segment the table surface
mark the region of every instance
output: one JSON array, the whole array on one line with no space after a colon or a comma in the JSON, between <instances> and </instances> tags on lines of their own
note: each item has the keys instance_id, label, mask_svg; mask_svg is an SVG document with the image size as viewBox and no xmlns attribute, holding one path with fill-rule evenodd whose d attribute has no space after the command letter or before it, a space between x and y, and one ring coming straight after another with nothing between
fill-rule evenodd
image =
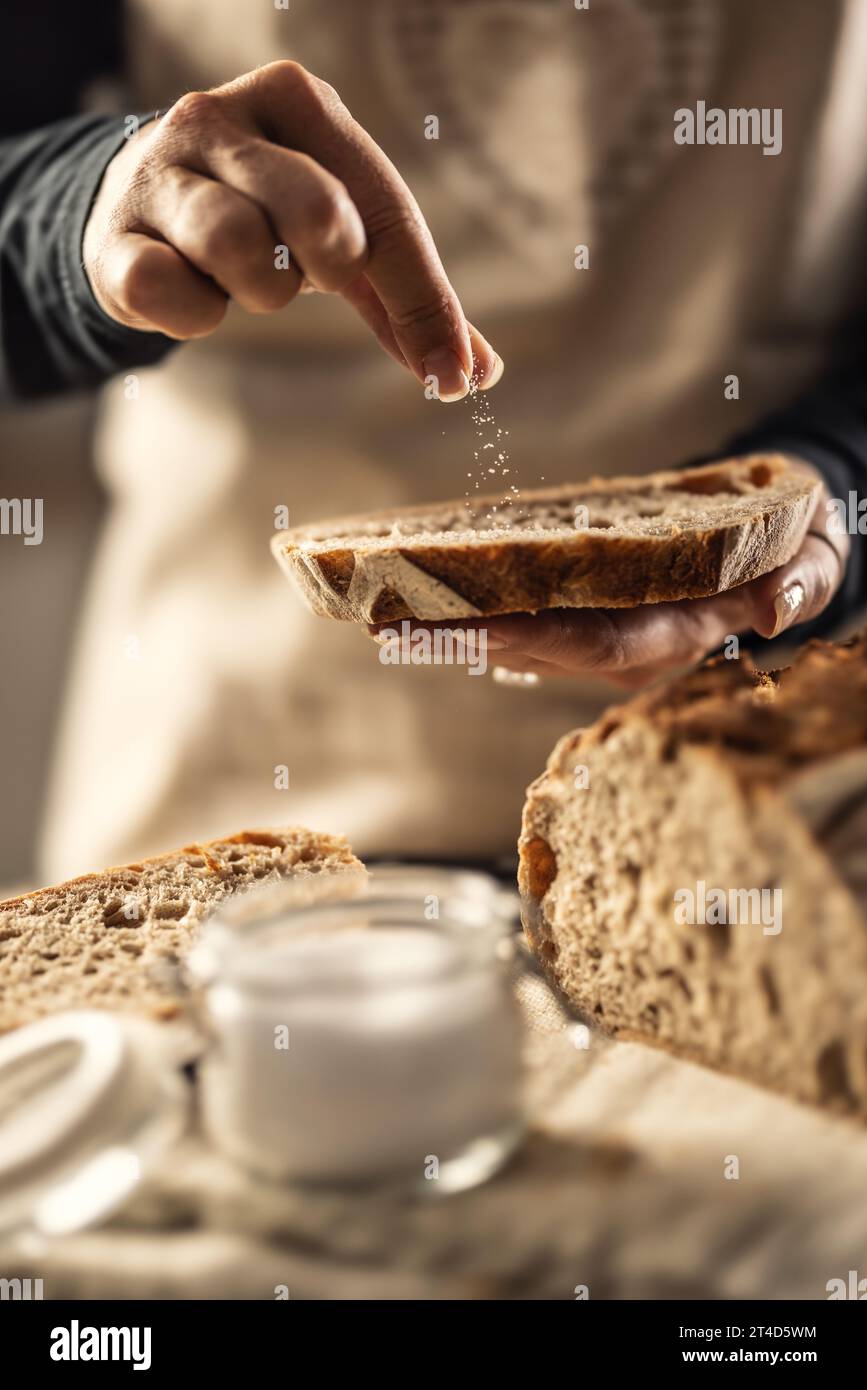
<instances>
[{"instance_id":1,"label":"table surface","mask_svg":"<svg viewBox=\"0 0 867 1390\"><path fill-rule=\"evenodd\" d=\"M591 1035L587 1049L574 1046L569 1023L540 981L525 981L522 1001L533 1021L529 1042L531 1131L522 1150L496 1179L470 1193L420 1201L302 1192L245 1176L192 1133L166 1158L125 1208L103 1227L54 1241L31 1237L0 1250L0 1270L7 1277L42 1277L46 1298L275 1298L284 1288L293 1299L573 1298L583 1285L591 1298L827 1298L827 1281L863 1267L867 1250L867 1130L652 1050Z\"/></svg>"}]
</instances>

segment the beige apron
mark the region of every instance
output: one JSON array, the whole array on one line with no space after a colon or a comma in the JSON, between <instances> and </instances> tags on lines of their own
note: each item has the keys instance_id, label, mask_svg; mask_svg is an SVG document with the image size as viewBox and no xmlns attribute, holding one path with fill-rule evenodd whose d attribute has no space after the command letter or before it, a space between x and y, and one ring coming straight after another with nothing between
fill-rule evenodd
<instances>
[{"instance_id":1,"label":"beige apron","mask_svg":"<svg viewBox=\"0 0 867 1390\"><path fill-rule=\"evenodd\" d=\"M712 448L811 379L847 306L863 233L866 32L863 6L808 0L681 0L594 0L589 12L550 0L293 0L287 11L223 0L134 0L129 23L137 108L164 106L181 90L212 85L279 56L294 56L335 85L355 115L387 149L416 191L466 309L506 359L506 377L489 399L521 486L665 466ZM534 692L502 688L461 668L385 667L361 631L309 616L278 571L267 547L277 506L287 505L293 525L335 513L464 495L477 441L470 407L426 401L420 388L384 357L340 300L310 295L269 320L232 313L215 338L181 349L162 366L106 391L97 454L112 509L94 568L67 706L43 843L44 870L51 878L253 824L298 823L347 832L359 852L470 857L509 854L517 836L523 792L561 733L592 718L613 691L581 681L550 681ZM755 147L676 147L673 109L697 102L783 108L783 150L774 158ZM424 139L425 116L440 116L440 139ZM576 244L589 244L590 269L574 268ZM740 399L725 399L724 378L739 376Z\"/></svg>"}]
</instances>

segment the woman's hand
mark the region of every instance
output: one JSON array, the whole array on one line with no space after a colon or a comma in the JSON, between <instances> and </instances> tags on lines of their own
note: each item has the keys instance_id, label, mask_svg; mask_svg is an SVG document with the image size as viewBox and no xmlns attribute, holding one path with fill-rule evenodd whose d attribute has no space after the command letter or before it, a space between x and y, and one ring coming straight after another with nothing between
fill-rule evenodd
<instances>
[{"instance_id":1,"label":"woman's hand","mask_svg":"<svg viewBox=\"0 0 867 1390\"><path fill-rule=\"evenodd\" d=\"M212 91L185 94L162 118L143 127L109 163L84 232L84 264L97 302L112 319L132 328L184 339L206 336L218 328L230 298L253 314L283 309L304 286L341 294L362 315L383 348L422 381L435 376L441 400L465 396L471 375L485 389L498 381L503 363L487 342L466 320L415 199L391 162L356 122L330 86L291 61L269 64Z\"/></svg>"},{"instance_id":2,"label":"woman's hand","mask_svg":"<svg viewBox=\"0 0 867 1390\"><path fill-rule=\"evenodd\" d=\"M542 676L592 676L628 689L638 689L667 674L697 663L724 643L727 637L752 630L766 638L775 637L788 628L816 616L827 606L842 581L850 542L831 527L827 489L822 485L808 532L798 552L788 563L747 584L710 598L645 605L630 609L550 609L534 615L512 615L468 622L450 623L449 627L484 627L487 632L487 649L498 666Z\"/></svg>"}]
</instances>

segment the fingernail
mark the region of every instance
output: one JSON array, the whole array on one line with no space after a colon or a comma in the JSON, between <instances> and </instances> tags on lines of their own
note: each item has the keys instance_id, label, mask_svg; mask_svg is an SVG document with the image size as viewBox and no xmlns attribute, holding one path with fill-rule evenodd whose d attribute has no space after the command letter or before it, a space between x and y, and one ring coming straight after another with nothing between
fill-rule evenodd
<instances>
[{"instance_id":1,"label":"fingernail","mask_svg":"<svg viewBox=\"0 0 867 1390\"><path fill-rule=\"evenodd\" d=\"M492 675L493 680L498 684L505 686L521 688L531 688L540 685L540 677L537 673L513 671L506 667L498 666L493 668Z\"/></svg>"},{"instance_id":2,"label":"fingernail","mask_svg":"<svg viewBox=\"0 0 867 1390\"><path fill-rule=\"evenodd\" d=\"M501 650L509 646L507 642L490 634L487 628L463 629L452 628L451 630L456 641L466 645L469 633L472 632L474 643L478 642L477 633L485 633L485 643L487 650Z\"/></svg>"},{"instance_id":3,"label":"fingernail","mask_svg":"<svg viewBox=\"0 0 867 1390\"><path fill-rule=\"evenodd\" d=\"M462 399L469 393L470 385L469 380L457 355L450 348L442 348L431 351L423 360L423 367L426 378L435 378L436 395L439 400L449 403Z\"/></svg>"},{"instance_id":4,"label":"fingernail","mask_svg":"<svg viewBox=\"0 0 867 1390\"><path fill-rule=\"evenodd\" d=\"M479 390L487 391L493 388L500 380L503 374L505 366L503 359L497 354L494 363L488 375L480 384Z\"/></svg>"},{"instance_id":5,"label":"fingernail","mask_svg":"<svg viewBox=\"0 0 867 1390\"><path fill-rule=\"evenodd\" d=\"M777 592L774 598L774 608L776 619L776 623L771 636L775 637L792 625L796 620L804 605L806 596L804 585L799 580L794 582Z\"/></svg>"}]
</instances>

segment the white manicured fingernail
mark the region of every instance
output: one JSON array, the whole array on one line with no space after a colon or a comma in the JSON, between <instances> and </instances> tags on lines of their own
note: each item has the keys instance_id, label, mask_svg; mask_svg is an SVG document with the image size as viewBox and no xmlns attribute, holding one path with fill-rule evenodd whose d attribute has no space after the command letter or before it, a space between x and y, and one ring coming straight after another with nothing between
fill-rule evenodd
<instances>
[{"instance_id":1,"label":"white manicured fingernail","mask_svg":"<svg viewBox=\"0 0 867 1390\"><path fill-rule=\"evenodd\" d=\"M455 641L467 646L469 632L473 633L472 642L477 645L480 640L478 634L484 634L484 639L487 650L501 650L507 647L508 643L499 638L492 636L486 628L458 629L451 629Z\"/></svg>"},{"instance_id":2,"label":"white manicured fingernail","mask_svg":"<svg viewBox=\"0 0 867 1390\"><path fill-rule=\"evenodd\" d=\"M458 356L450 348L441 348L431 352L424 358L425 385L430 389L432 397L446 403L454 402L464 398L469 393L470 387L469 379Z\"/></svg>"},{"instance_id":3,"label":"white manicured fingernail","mask_svg":"<svg viewBox=\"0 0 867 1390\"><path fill-rule=\"evenodd\" d=\"M494 365L489 375L481 385L480 390L487 391L494 387L500 380L503 374L505 365L503 359L497 354Z\"/></svg>"},{"instance_id":4,"label":"white manicured fingernail","mask_svg":"<svg viewBox=\"0 0 867 1390\"><path fill-rule=\"evenodd\" d=\"M779 591L774 598L774 609L776 617L776 622L772 637L777 636L797 621L798 615L803 609L806 597L806 592L803 584L799 581L795 581Z\"/></svg>"},{"instance_id":5,"label":"white manicured fingernail","mask_svg":"<svg viewBox=\"0 0 867 1390\"><path fill-rule=\"evenodd\" d=\"M529 672L517 672L504 667L496 666L492 672L492 678L498 684L505 686L520 688L531 688L540 685L540 678L538 674Z\"/></svg>"}]
</instances>

